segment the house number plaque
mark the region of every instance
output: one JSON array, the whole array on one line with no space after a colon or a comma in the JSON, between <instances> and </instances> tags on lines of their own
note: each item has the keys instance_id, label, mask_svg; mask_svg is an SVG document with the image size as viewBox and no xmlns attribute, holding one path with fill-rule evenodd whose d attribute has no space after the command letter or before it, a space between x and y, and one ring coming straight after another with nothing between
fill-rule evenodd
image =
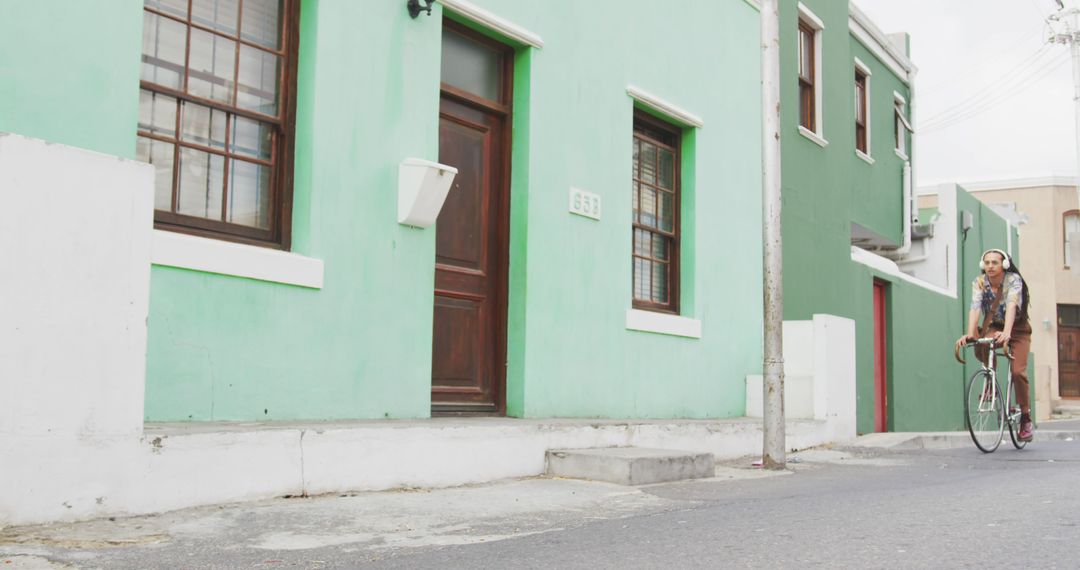
<instances>
[{"instance_id":1,"label":"house number plaque","mask_svg":"<svg viewBox=\"0 0 1080 570\"><path fill-rule=\"evenodd\" d=\"M601 200L599 195L574 188L570 188L569 197L569 212L575 214L594 219L599 220L601 216Z\"/></svg>"}]
</instances>

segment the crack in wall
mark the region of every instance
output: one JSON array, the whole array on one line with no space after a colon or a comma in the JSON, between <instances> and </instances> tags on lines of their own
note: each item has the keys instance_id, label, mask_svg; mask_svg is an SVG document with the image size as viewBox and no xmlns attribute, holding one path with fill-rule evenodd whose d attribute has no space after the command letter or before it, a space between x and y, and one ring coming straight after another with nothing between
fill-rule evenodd
<instances>
[{"instance_id":1,"label":"crack in wall","mask_svg":"<svg viewBox=\"0 0 1080 570\"><path fill-rule=\"evenodd\" d=\"M302 429L300 432L299 448L300 470L300 488L302 497L308 497L309 495L306 486L306 479L304 457L304 439L307 430Z\"/></svg>"}]
</instances>

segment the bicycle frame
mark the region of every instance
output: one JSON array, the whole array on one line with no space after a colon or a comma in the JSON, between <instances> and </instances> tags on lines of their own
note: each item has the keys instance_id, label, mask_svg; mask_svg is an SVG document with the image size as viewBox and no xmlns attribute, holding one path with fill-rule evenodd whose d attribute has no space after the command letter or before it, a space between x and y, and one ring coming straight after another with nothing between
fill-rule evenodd
<instances>
[{"instance_id":1,"label":"bicycle frame","mask_svg":"<svg viewBox=\"0 0 1080 570\"><path fill-rule=\"evenodd\" d=\"M1011 376L1005 386L1005 392L1003 396L1004 405L1010 406L1007 410L1005 419L1008 424L1018 426L1021 413L1018 407L1012 406L1013 391L1014 387ZM996 390L984 390L984 396L988 391L990 395L989 399L980 399L979 406L979 412L987 412L993 409L998 393ZM984 371L988 373L991 382L996 383L996 371L993 366L980 361ZM992 357L988 355L988 361Z\"/></svg>"},{"instance_id":2,"label":"bicycle frame","mask_svg":"<svg viewBox=\"0 0 1080 570\"><path fill-rule=\"evenodd\" d=\"M1000 392L996 387L996 361L999 347L995 346L994 339L990 338L982 338L969 342L966 346L986 346L985 360L980 360L984 380L980 392L977 411L981 413L990 413L995 409ZM1010 435L1016 448L1022 448L1023 444L1016 439L1015 434L1019 431L1021 414L1019 407L1013 405L1013 392L1014 388L1011 373L1006 384L1002 406L1005 410L1003 419L1008 426ZM1008 345L1002 347L1002 352L1010 361L1014 358ZM955 350L955 357L962 364L967 362L960 355L961 346L957 346ZM976 445L985 452L992 451L998 446L994 444L991 449L985 449L976 440ZM974 440L975 434L973 430L972 435ZM987 379L991 385L987 385Z\"/></svg>"}]
</instances>

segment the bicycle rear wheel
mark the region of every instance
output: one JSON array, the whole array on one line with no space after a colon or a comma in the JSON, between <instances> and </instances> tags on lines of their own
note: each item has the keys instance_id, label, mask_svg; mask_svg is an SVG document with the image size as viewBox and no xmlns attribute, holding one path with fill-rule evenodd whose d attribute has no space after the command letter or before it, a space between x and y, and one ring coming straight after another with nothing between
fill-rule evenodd
<instances>
[{"instance_id":1,"label":"bicycle rear wheel","mask_svg":"<svg viewBox=\"0 0 1080 570\"><path fill-rule=\"evenodd\" d=\"M972 439L977 448L985 453L991 453L997 449L1002 440L1005 423L1006 404L1003 400L1001 392L992 374L985 370L981 370L972 375L968 383L965 400L965 412L968 429Z\"/></svg>"},{"instance_id":2,"label":"bicycle rear wheel","mask_svg":"<svg viewBox=\"0 0 1080 570\"><path fill-rule=\"evenodd\" d=\"M1008 425L1010 438L1015 448L1019 450L1024 448L1028 442L1021 439L1020 441L1018 432L1020 428L1019 422L1009 422Z\"/></svg>"},{"instance_id":3,"label":"bicycle rear wheel","mask_svg":"<svg viewBox=\"0 0 1080 570\"><path fill-rule=\"evenodd\" d=\"M1010 391L1010 400L1008 409L1009 413L1008 429L1011 441L1015 448L1019 450L1024 448L1028 442L1019 439L1019 431L1021 428L1020 416L1014 415L1014 409L1019 415L1019 408L1015 401L1015 384Z\"/></svg>"}]
</instances>

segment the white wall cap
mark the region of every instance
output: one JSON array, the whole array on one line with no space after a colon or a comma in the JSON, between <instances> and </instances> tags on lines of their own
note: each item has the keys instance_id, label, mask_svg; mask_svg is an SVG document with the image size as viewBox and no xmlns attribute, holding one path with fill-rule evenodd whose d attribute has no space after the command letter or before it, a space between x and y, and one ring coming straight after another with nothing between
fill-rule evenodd
<instances>
[{"instance_id":1,"label":"white wall cap","mask_svg":"<svg viewBox=\"0 0 1080 570\"><path fill-rule=\"evenodd\" d=\"M465 0L438 0L445 8L455 13L522 44L539 49L543 48L544 42L539 35L500 17L491 12Z\"/></svg>"},{"instance_id":2,"label":"white wall cap","mask_svg":"<svg viewBox=\"0 0 1080 570\"><path fill-rule=\"evenodd\" d=\"M663 99L645 91L633 85L628 85L626 89L627 94L636 101L649 108L666 116L674 121L684 125L699 128L704 126L703 120L697 115Z\"/></svg>"},{"instance_id":3,"label":"white wall cap","mask_svg":"<svg viewBox=\"0 0 1080 570\"><path fill-rule=\"evenodd\" d=\"M295 253L160 230L153 230L151 261L156 265L173 267L319 289L323 286L324 265L322 260L303 256Z\"/></svg>"},{"instance_id":4,"label":"white wall cap","mask_svg":"<svg viewBox=\"0 0 1080 570\"><path fill-rule=\"evenodd\" d=\"M901 279L933 292L952 298L957 298L956 293L927 282L902 272L894 261L855 246L851 246L851 260L869 267L887 275Z\"/></svg>"},{"instance_id":5,"label":"white wall cap","mask_svg":"<svg viewBox=\"0 0 1080 570\"><path fill-rule=\"evenodd\" d=\"M856 6L854 2L849 2L849 30L852 35L896 74L904 83L909 83L918 70L906 55L899 50L896 46L874 23L869 17Z\"/></svg>"},{"instance_id":6,"label":"white wall cap","mask_svg":"<svg viewBox=\"0 0 1080 570\"><path fill-rule=\"evenodd\" d=\"M693 338L701 338L701 321L686 317L636 309L628 309L626 313L626 329Z\"/></svg>"},{"instance_id":7,"label":"white wall cap","mask_svg":"<svg viewBox=\"0 0 1080 570\"><path fill-rule=\"evenodd\" d=\"M919 195L935 195L941 185L952 185L957 184L965 190L971 192L1052 187L1075 187L1078 179L1072 174L1049 173L1027 175L997 179L970 180L966 182L940 181L933 181L919 186Z\"/></svg>"}]
</instances>

